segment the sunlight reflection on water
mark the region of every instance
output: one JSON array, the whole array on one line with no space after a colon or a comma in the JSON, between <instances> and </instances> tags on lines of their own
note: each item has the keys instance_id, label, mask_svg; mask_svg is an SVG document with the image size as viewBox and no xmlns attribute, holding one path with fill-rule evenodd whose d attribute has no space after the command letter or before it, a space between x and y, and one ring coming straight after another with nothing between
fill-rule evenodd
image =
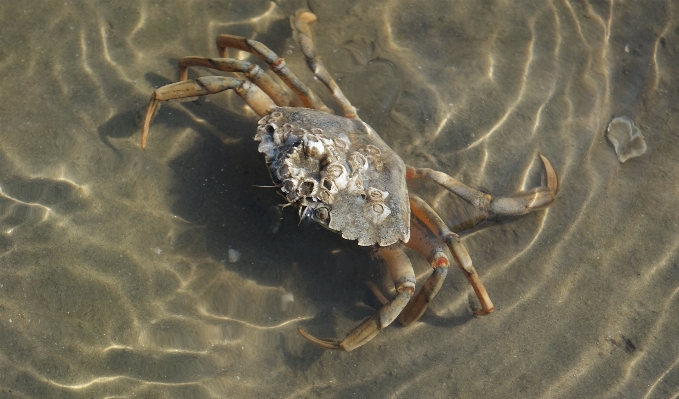
<instances>
[{"instance_id":1,"label":"sunlight reflection on water","mask_svg":"<svg viewBox=\"0 0 679 399\"><path fill-rule=\"evenodd\" d=\"M308 344L297 332L298 326L323 336L342 336L380 306L364 283L391 289L385 266L367 250L313 224L299 222L294 211L279 208L270 179L252 137L257 125L253 114L236 95L226 94L162 107L152 127L148 151L138 145L142 114L153 89L176 80L178 58L189 55L217 56L213 38L225 32L258 39L285 57L290 67L330 105L329 95L309 72L291 36L288 17L308 2L127 2L3 3L0 63L4 78L1 103L0 181L0 396L35 397L345 397L359 392L365 397L676 397L679 393L677 295L679 283L676 147L676 57L679 41L674 6L671 2L620 3L540 2L524 4L390 1L386 2L309 2L319 18L314 30L319 55L362 116L408 164L439 169L472 186L502 196L540 185L539 152L552 162L562 185L555 203L546 210L499 222L465 236L465 243L497 309L491 316L474 318L475 296L462 275L454 269L423 319L409 328L390 326L369 344L352 353L325 352ZM605 136L608 123L622 114L643 132L648 151L622 164ZM423 193L451 225L468 216L453 199L428 186ZM425 259L411 256L420 283L431 272ZM210 74L197 67L190 77ZM245 52L233 56L253 61Z\"/></svg>"}]
</instances>

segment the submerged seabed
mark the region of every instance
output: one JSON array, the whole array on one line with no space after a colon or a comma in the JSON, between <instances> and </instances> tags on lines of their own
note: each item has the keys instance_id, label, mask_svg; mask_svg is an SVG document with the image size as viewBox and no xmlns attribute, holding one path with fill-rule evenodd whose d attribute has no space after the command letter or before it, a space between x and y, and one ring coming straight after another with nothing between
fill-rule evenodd
<instances>
[{"instance_id":1,"label":"submerged seabed","mask_svg":"<svg viewBox=\"0 0 679 399\"><path fill-rule=\"evenodd\" d=\"M276 211L281 199L268 187L269 176L252 138L256 126L253 115L234 95L219 95L189 103L164 105L152 127L147 152L139 148L140 118L153 89L176 79L176 59L188 55L216 56L214 37L226 32L258 39L288 59L290 65L331 104L322 87L311 78L292 40L287 18L306 1L185 2L177 1L0 2L0 121L0 397L33 398L270 398L416 397L671 398L679 397L679 260L677 126L679 27L677 2L479 2L465 1L309 2L319 19L315 29L318 51L360 113L409 164L437 168L473 186L502 196L540 185L539 151L551 161L560 177L560 193L550 209L497 223L466 237L465 242L497 309L490 317L473 318L476 299L462 275L454 269L422 321L408 328L390 326L366 346L352 353L325 352L304 341L296 331L300 326L321 337L340 337L380 306L365 285L367 281L389 290L384 264L371 258L369 251L309 223L299 225L294 210ZM610 120L624 115L641 131L648 150L622 164L605 134ZM436 191L425 193L442 212L453 207ZM421 279L430 272L425 260L411 257ZM209 74L197 68L191 76Z\"/></svg>"}]
</instances>

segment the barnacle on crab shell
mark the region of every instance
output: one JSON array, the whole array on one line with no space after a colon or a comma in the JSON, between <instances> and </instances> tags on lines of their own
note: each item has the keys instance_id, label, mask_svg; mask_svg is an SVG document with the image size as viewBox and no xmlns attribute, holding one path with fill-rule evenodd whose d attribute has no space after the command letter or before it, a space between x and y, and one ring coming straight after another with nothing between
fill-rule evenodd
<instances>
[{"instance_id":1,"label":"barnacle on crab shell","mask_svg":"<svg viewBox=\"0 0 679 399\"><path fill-rule=\"evenodd\" d=\"M382 191L378 189L373 187L370 187L366 189L366 193L368 201L375 202L380 201L378 202L383 202L389 195L389 193L385 191Z\"/></svg>"},{"instance_id":2,"label":"barnacle on crab shell","mask_svg":"<svg viewBox=\"0 0 679 399\"><path fill-rule=\"evenodd\" d=\"M364 212L366 215L374 225L380 225L391 213L391 209L381 202L368 202L364 207Z\"/></svg>"},{"instance_id":3,"label":"barnacle on crab shell","mask_svg":"<svg viewBox=\"0 0 679 399\"><path fill-rule=\"evenodd\" d=\"M321 141L318 136L311 134L306 134L302 137L302 141L304 145L304 151L306 156L316 159L321 159L324 154L325 154L326 150L324 145Z\"/></svg>"}]
</instances>

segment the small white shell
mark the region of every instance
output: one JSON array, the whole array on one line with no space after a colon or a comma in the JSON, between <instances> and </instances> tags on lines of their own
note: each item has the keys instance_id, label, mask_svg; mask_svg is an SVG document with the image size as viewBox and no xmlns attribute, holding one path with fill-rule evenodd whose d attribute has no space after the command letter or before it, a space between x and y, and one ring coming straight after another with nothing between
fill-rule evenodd
<instances>
[{"instance_id":1,"label":"small white shell","mask_svg":"<svg viewBox=\"0 0 679 399\"><path fill-rule=\"evenodd\" d=\"M317 198L322 202L326 204L332 204L334 201L334 197L332 193L327 189L323 187L321 187L320 189L319 187L317 194Z\"/></svg>"},{"instance_id":2,"label":"small white shell","mask_svg":"<svg viewBox=\"0 0 679 399\"><path fill-rule=\"evenodd\" d=\"M304 146L305 155L312 158L319 159L322 157L325 152L325 147L321 141L317 136L310 134L305 134L302 139Z\"/></svg>"},{"instance_id":3,"label":"small white shell","mask_svg":"<svg viewBox=\"0 0 679 399\"><path fill-rule=\"evenodd\" d=\"M379 225L391 214L391 210L384 203L378 202L373 203L369 202L364 207L364 212L367 218L375 225Z\"/></svg>"},{"instance_id":4,"label":"small white shell","mask_svg":"<svg viewBox=\"0 0 679 399\"><path fill-rule=\"evenodd\" d=\"M351 144L350 140L346 134L342 133L340 133L334 141L336 146L343 151L347 151L350 148Z\"/></svg>"},{"instance_id":5,"label":"small white shell","mask_svg":"<svg viewBox=\"0 0 679 399\"><path fill-rule=\"evenodd\" d=\"M276 171L277 176L279 180L283 180L287 178L299 178L303 176L303 171L299 168L294 167L290 163L286 162Z\"/></svg>"},{"instance_id":6,"label":"small white shell","mask_svg":"<svg viewBox=\"0 0 679 399\"><path fill-rule=\"evenodd\" d=\"M263 128L267 133L271 134L277 130L278 130L278 125L274 123L270 122L263 127Z\"/></svg>"},{"instance_id":7,"label":"small white shell","mask_svg":"<svg viewBox=\"0 0 679 399\"><path fill-rule=\"evenodd\" d=\"M348 174L344 166L338 163L332 163L326 167L322 174L325 178L334 182L338 190L342 190L347 187L348 181Z\"/></svg>"},{"instance_id":8,"label":"small white shell","mask_svg":"<svg viewBox=\"0 0 679 399\"><path fill-rule=\"evenodd\" d=\"M384 164L381 158L381 151L376 146L372 145L367 145L363 148L358 150L365 153L367 158L369 162L377 171L382 171Z\"/></svg>"},{"instance_id":9,"label":"small white shell","mask_svg":"<svg viewBox=\"0 0 679 399\"><path fill-rule=\"evenodd\" d=\"M337 186L334 180L327 178L322 178L320 184L320 186L327 190L330 194L335 194L339 191Z\"/></svg>"},{"instance_id":10,"label":"small white shell","mask_svg":"<svg viewBox=\"0 0 679 399\"><path fill-rule=\"evenodd\" d=\"M347 192L351 194L356 196L364 194L365 192L361 175L357 173L357 174L352 175L349 179L347 186Z\"/></svg>"},{"instance_id":11,"label":"small white shell","mask_svg":"<svg viewBox=\"0 0 679 399\"><path fill-rule=\"evenodd\" d=\"M354 152L347 157L347 160L352 170L352 175L359 173L367 169L369 164L367 158L359 152Z\"/></svg>"},{"instance_id":12,"label":"small white shell","mask_svg":"<svg viewBox=\"0 0 679 399\"><path fill-rule=\"evenodd\" d=\"M382 191L378 189L373 187L369 187L366 191L368 201L373 202L383 202L389 195L389 193L385 191Z\"/></svg>"},{"instance_id":13,"label":"small white shell","mask_svg":"<svg viewBox=\"0 0 679 399\"><path fill-rule=\"evenodd\" d=\"M281 191L285 193L292 193L296 191L299 184L299 180L294 178L290 178L292 179L287 179L283 180L281 187Z\"/></svg>"},{"instance_id":14,"label":"small white shell","mask_svg":"<svg viewBox=\"0 0 679 399\"><path fill-rule=\"evenodd\" d=\"M381 155L381 151L376 146L369 144L370 145L366 145L365 150L368 154L379 157Z\"/></svg>"},{"instance_id":15,"label":"small white shell","mask_svg":"<svg viewBox=\"0 0 679 399\"><path fill-rule=\"evenodd\" d=\"M273 142L278 146L280 146L287 141L287 138L289 134L289 132L285 131L282 129L277 129L273 134Z\"/></svg>"},{"instance_id":16,"label":"small white shell","mask_svg":"<svg viewBox=\"0 0 679 399\"><path fill-rule=\"evenodd\" d=\"M298 137L293 133L289 133L285 142L285 145L291 145L299 141L299 137Z\"/></svg>"},{"instance_id":17,"label":"small white shell","mask_svg":"<svg viewBox=\"0 0 679 399\"><path fill-rule=\"evenodd\" d=\"M319 138L323 144L327 147L332 148L334 149L335 145L335 143L334 141L323 136L319 136Z\"/></svg>"},{"instance_id":18,"label":"small white shell","mask_svg":"<svg viewBox=\"0 0 679 399\"><path fill-rule=\"evenodd\" d=\"M275 156L277 146L274 144L268 136L264 136L265 138L266 139L262 139L258 147L258 151L261 153L265 154L267 157L272 158Z\"/></svg>"},{"instance_id":19,"label":"small white shell","mask_svg":"<svg viewBox=\"0 0 679 399\"><path fill-rule=\"evenodd\" d=\"M297 190L300 197L310 197L315 196L318 190L318 183L315 179L311 178L305 178L299 185Z\"/></svg>"}]
</instances>

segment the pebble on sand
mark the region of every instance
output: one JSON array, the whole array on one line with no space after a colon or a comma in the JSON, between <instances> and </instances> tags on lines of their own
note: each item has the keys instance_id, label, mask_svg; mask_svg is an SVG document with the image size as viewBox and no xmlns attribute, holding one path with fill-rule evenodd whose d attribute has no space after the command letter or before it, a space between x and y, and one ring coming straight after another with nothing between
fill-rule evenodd
<instances>
[{"instance_id":1,"label":"pebble on sand","mask_svg":"<svg viewBox=\"0 0 679 399\"><path fill-rule=\"evenodd\" d=\"M241 257L241 253L239 251L232 248L229 248L228 253L229 262L233 263L237 262L240 258Z\"/></svg>"},{"instance_id":2,"label":"pebble on sand","mask_svg":"<svg viewBox=\"0 0 679 399\"><path fill-rule=\"evenodd\" d=\"M620 162L623 163L629 159L640 156L646 152L647 146L641 133L629 118L624 116L617 117L610 122L607 129L607 138L613 145L616 153Z\"/></svg>"}]
</instances>

